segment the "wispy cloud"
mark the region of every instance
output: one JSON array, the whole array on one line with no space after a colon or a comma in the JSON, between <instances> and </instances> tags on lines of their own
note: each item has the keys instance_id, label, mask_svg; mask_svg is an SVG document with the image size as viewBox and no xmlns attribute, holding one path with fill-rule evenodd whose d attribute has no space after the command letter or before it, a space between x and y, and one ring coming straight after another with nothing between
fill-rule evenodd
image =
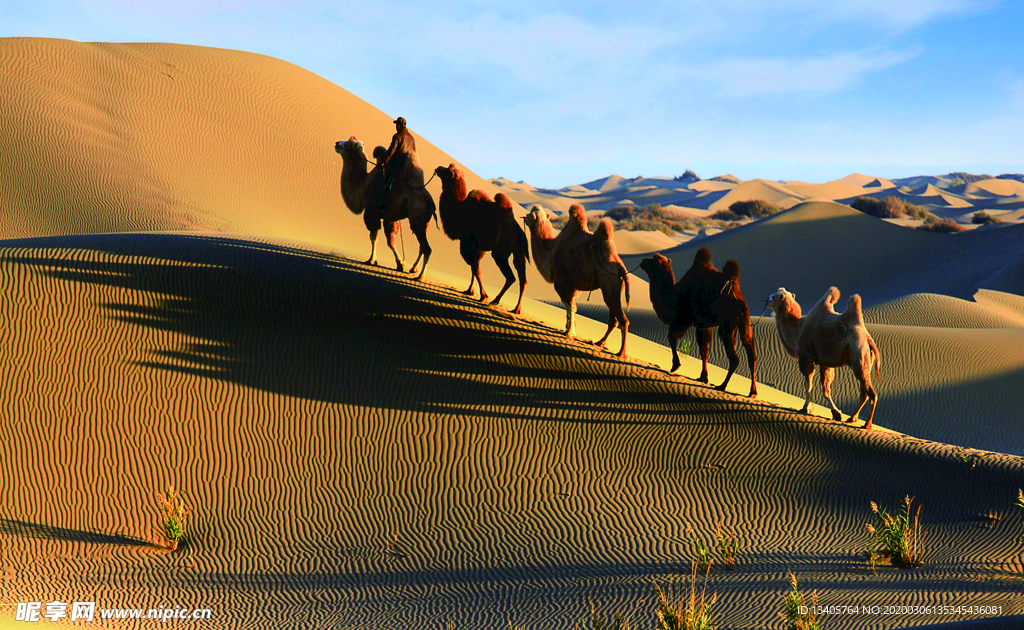
<instances>
[{"instance_id":1,"label":"wispy cloud","mask_svg":"<svg viewBox=\"0 0 1024 630\"><path fill-rule=\"evenodd\" d=\"M860 83L867 75L884 70L914 57L916 52L883 50L879 51L848 51L822 57L784 58L785 57L725 59L705 66L681 70L684 74L716 86L718 95L728 97L744 97L768 94L801 94L822 95L836 93Z\"/></svg>"}]
</instances>

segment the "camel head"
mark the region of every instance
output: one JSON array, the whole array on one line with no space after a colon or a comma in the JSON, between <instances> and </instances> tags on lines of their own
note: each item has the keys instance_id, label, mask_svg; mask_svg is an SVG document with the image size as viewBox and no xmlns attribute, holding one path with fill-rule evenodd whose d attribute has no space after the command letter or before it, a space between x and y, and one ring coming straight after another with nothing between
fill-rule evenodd
<instances>
[{"instance_id":1,"label":"camel head","mask_svg":"<svg viewBox=\"0 0 1024 630\"><path fill-rule=\"evenodd\" d=\"M799 306L796 302L795 298L795 294L788 291L784 288L780 287L775 293L769 296L766 301L767 306L778 315L779 311L787 306L791 310L794 304L799 317Z\"/></svg>"},{"instance_id":2,"label":"camel head","mask_svg":"<svg viewBox=\"0 0 1024 630\"><path fill-rule=\"evenodd\" d=\"M529 212L524 217L524 222L533 233L539 226L546 224L550 227L550 213L542 207L538 205L534 205Z\"/></svg>"},{"instance_id":3,"label":"camel head","mask_svg":"<svg viewBox=\"0 0 1024 630\"><path fill-rule=\"evenodd\" d=\"M663 278L670 284L674 284L675 280L671 260L659 253L654 253L653 258L646 259L642 259L640 263L640 268L647 273L649 279L652 281Z\"/></svg>"},{"instance_id":4,"label":"camel head","mask_svg":"<svg viewBox=\"0 0 1024 630\"><path fill-rule=\"evenodd\" d=\"M456 178L458 173L460 175L458 168L453 163L446 167L438 166L433 173L441 180L443 186L451 184Z\"/></svg>"},{"instance_id":5,"label":"camel head","mask_svg":"<svg viewBox=\"0 0 1024 630\"><path fill-rule=\"evenodd\" d=\"M336 142L335 147L336 152L344 158L347 157L357 156L363 153L363 145L354 134L346 141L340 141Z\"/></svg>"}]
</instances>

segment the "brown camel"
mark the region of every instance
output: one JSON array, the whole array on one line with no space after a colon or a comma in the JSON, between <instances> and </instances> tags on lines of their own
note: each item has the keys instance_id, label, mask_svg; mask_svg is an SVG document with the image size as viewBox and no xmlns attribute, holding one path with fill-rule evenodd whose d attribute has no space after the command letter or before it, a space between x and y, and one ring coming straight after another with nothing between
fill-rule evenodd
<instances>
[{"instance_id":1,"label":"brown camel","mask_svg":"<svg viewBox=\"0 0 1024 630\"><path fill-rule=\"evenodd\" d=\"M872 384L870 373L873 365L880 381L880 354L874 341L864 325L860 295L853 295L849 300L845 311L840 315L833 308L840 296L839 290L832 286L806 316L802 316L802 311L793 294L782 288L768 298L767 306L775 312L777 330L786 352L798 360L799 368L806 381L806 400L801 412L808 413L814 367L818 365L823 389L835 421L840 421L843 415L831 399L832 369L848 365L860 386L861 398L857 408L847 422L854 422L869 399L872 407L864 428L870 431L877 402L877 394Z\"/></svg>"},{"instance_id":2,"label":"brown camel","mask_svg":"<svg viewBox=\"0 0 1024 630\"><path fill-rule=\"evenodd\" d=\"M739 363L739 356L735 348L735 335L738 330L751 372L751 386L748 396L754 399L757 395L756 378L756 355L749 309L742 293L739 280L740 268L736 259L728 259L722 272L717 270L711 263L711 253L705 246L696 251L693 264L676 286L677 299L675 313L669 328L669 340L675 357L677 341L692 325L696 327L697 340L701 350L703 367L699 382L708 383L707 359L710 343L710 329L717 327L729 361L728 373L722 384L715 388L720 391L726 391L727 386ZM673 372L678 367L677 356L674 360Z\"/></svg>"},{"instance_id":3,"label":"brown camel","mask_svg":"<svg viewBox=\"0 0 1024 630\"><path fill-rule=\"evenodd\" d=\"M493 201L485 192L478 190L469 191L462 171L452 164L447 167L438 166L435 172L442 184L442 192L439 199L439 211L444 231L449 238L460 242L460 253L471 269L470 285L464 293L468 295L474 295L474 281L479 286L481 303L488 298L482 283L480 263L485 252L490 251L495 262L505 277L505 284L491 304L497 304L517 278L507 260L511 255L519 278L519 298L513 312L518 315L521 311L521 303L526 283L526 266L529 259L529 247L525 233L514 217L512 201L502 193L498 193Z\"/></svg>"},{"instance_id":4,"label":"brown camel","mask_svg":"<svg viewBox=\"0 0 1024 630\"><path fill-rule=\"evenodd\" d=\"M395 246L400 221L407 218L419 244L419 254L410 271L415 274L422 259L423 265L416 279L421 281L432 251L427 240L426 230L431 217L437 213L433 199L425 188L422 168L413 154L405 163L404 171L395 177L390 190L386 193L386 206L381 210L381 203L375 192L379 187L375 185L377 178L382 177L378 166L367 172L368 162L363 149L363 144L353 135L349 140L336 142L335 149L342 157L341 192L346 205L354 214L363 214L364 224L370 233L371 253L366 263L376 265L376 243L378 233L383 225L388 246L395 255L396 267L399 271L404 271L404 259ZM374 151L374 157L378 164L386 149L379 145Z\"/></svg>"},{"instance_id":5,"label":"brown camel","mask_svg":"<svg viewBox=\"0 0 1024 630\"><path fill-rule=\"evenodd\" d=\"M630 301L628 273L617 253L613 238L613 226L610 219L604 219L594 234L586 228L586 217L582 205L575 204L570 207L568 220L564 228L556 235L547 211L536 205L524 219L531 233L531 248L536 266L546 281L553 284L566 309L567 319L564 333L571 339L575 334L574 317L577 309L575 299L579 292L600 289L605 302L609 309L609 322L605 335L595 344L602 348L613 330L621 325L622 343L618 356L624 356L629 322L622 308L620 295L624 287L627 310Z\"/></svg>"},{"instance_id":6,"label":"brown camel","mask_svg":"<svg viewBox=\"0 0 1024 630\"><path fill-rule=\"evenodd\" d=\"M676 315L676 310L679 298L693 273L689 271L677 284L674 274L671 261L660 253L654 253L653 258L640 260L640 268L648 274L650 297L654 310L660 321L667 325L671 325ZM671 372L675 372L681 365L677 348L677 338L670 338L669 341L672 352L673 360ZM710 346L710 329L705 329L704 336L705 345ZM700 380L706 383L708 379L705 362L705 367ZM702 356L706 356L709 348L705 347L702 351ZM688 302L682 306L689 308ZM708 251L705 247L700 251Z\"/></svg>"}]
</instances>

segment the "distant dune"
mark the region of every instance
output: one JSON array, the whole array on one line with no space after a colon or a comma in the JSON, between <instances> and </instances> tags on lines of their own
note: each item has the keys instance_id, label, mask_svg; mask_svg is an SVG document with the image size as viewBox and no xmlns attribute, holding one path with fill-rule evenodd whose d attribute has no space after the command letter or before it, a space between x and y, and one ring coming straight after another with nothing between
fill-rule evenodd
<instances>
[{"instance_id":1,"label":"distant dune","mask_svg":"<svg viewBox=\"0 0 1024 630\"><path fill-rule=\"evenodd\" d=\"M1012 503L1024 481L1024 439L1019 422L1024 356L1024 270L1020 224L949 235L907 229L774 183L615 179L550 192L507 180L487 183L465 168L471 186L556 209L581 201L592 216L623 202L660 203L703 218L731 195L773 194L788 211L735 229L679 244L661 231L616 234L629 269L651 248L663 248L681 274L700 245L710 246L717 264L736 256L752 311L780 284L795 291L806 310L832 284L861 295L884 361L876 431L794 411L802 401L794 360L783 355L769 318L757 321L759 399L748 400L745 363L725 393L695 381L700 361L686 356L678 375L670 375L664 328L653 313L643 274L631 276L629 356L623 361L587 342L603 333L607 313L598 295L580 294L579 340L564 338L564 311L531 262L522 316L462 294L469 274L457 245L430 227L434 255L423 283L397 271L383 248L380 267L368 267L368 232L342 204L335 142L355 134L369 146L389 142L393 116L295 65L244 52L167 44L86 44L60 40L1 39L0 55L0 371L0 627L15 626L19 602L95 601L98 608L207 608L211 628L575 628L592 606L606 617L621 610L637 629L654 625L654 581L678 598L686 594L694 550L690 526L709 545L718 522L738 533L742 546L734 572L723 569L717 554L706 581L718 628L776 627L791 572L826 605L925 606L900 615L832 615L828 629L884 628L998 616L1007 629L1024 610L1020 538L1024 516ZM863 556L872 501L894 510L908 494L921 506L925 566L911 571L880 563L873 572ZM156 494L173 483L193 509L187 539L172 553L160 532ZM425 168L459 162L426 139L416 137ZM849 412L850 375L843 373L836 400ZM956 198L994 200L988 182ZM95 620L96 627L143 628L137 621ZM945 615L934 604L987 607ZM488 256L483 277L493 287L500 275ZM842 184L877 191L873 176ZM415 255L407 225L402 233L407 259ZM712 385L725 371L711 366Z\"/></svg>"}]
</instances>

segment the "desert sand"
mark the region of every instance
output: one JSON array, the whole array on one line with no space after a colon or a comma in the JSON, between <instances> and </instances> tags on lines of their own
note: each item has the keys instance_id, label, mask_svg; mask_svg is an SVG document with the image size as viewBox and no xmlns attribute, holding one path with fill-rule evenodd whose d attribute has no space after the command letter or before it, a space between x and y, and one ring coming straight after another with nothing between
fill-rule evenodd
<instances>
[{"instance_id":1,"label":"desert sand","mask_svg":"<svg viewBox=\"0 0 1024 630\"><path fill-rule=\"evenodd\" d=\"M744 545L732 572L713 564L707 583L719 629L777 627L790 571L825 606L995 606L1003 617L1024 613L1024 511L1012 504L1024 481L1024 434L1018 425L1024 352L1024 293L1019 224L949 236L909 230L803 194L781 215L667 249L679 275L702 243L718 262L740 258L743 290L753 310L778 285L794 290L806 311L831 284L861 295L884 361L876 430L796 413L795 361L782 355L769 317L758 321L760 399L746 399L745 363L725 394L693 381L700 362L687 357L678 375L668 375L669 355L642 279L632 275L629 355L622 361L586 342L603 332L606 311L581 295L580 341L561 336L564 314L551 287L531 268L522 315L463 295L468 272L457 249L435 226L428 233L435 251L423 283L397 272L386 249L377 268L364 265L370 247L362 220L342 206L335 142L356 135L369 145L388 144L395 116L294 65L250 53L166 44L87 44L58 40L0 39L0 285L0 409L0 627L14 626L18 602L95 601L98 608L204 608L212 612L206 627L485 628L571 628L589 609L627 614L634 628L654 627L654 581L682 596L690 573L692 525L708 543L718 521L738 532ZM874 575L862 556L873 500L894 510L906 494L922 507L925 566L910 571L882 564ZM827 616L828 628L895 628L992 616L931 611ZM188 536L176 552L160 534L156 494L173 483L194 511ZM741 183L688 192L687 207L708 209ZM458 161L426 139L416 138L425 169ZM621 181L611 179L592 189L607 200L584 203L590 211L612 203ZM852 378L843 374L836 402L848 411ZM155 627L161 623L105 620L97 627ZM631 270L643 255L640 236L625 261ZM503 190L465 169L472 187ZM484 282L495 287L501 275L488 259ZM405 226L407 258L415 246Z\"/></svg>"}]
</instances>

